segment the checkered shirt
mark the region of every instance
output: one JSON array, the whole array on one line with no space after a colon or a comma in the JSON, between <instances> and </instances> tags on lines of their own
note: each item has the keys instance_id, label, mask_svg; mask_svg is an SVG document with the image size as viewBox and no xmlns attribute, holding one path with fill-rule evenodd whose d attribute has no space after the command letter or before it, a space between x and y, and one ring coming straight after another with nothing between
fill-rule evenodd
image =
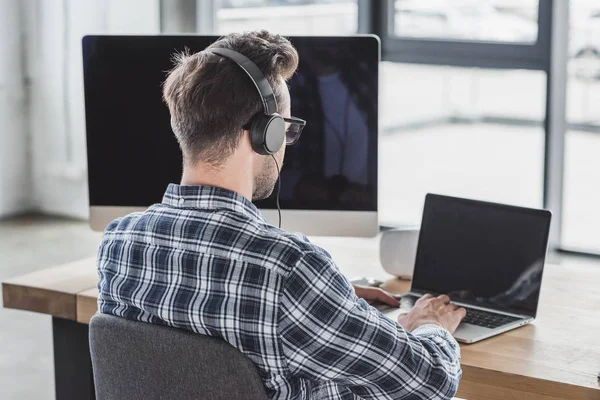
<instances>
[{"instance_id":1,"label":"checkered shirt","mask_svg":"<svg viewBox=\"0 0 600 400\"><path fill-rule=\"evenodd\" d=\"M172 184L168 187L162 202L141 213L134 213L109 223L100 246L98 260L100 312L138 321L170 326L225 340L251 359L256 366L271 399L444 399L454 396L461 375L459 347L448 332L434 325L423 326L410 333L356 296L350 283L341 273L326 251L310 243L305 236L281 230L268 224L249 200L238 194L221 188L201 186L181 186Z\"/></svg>"}]
</instances>

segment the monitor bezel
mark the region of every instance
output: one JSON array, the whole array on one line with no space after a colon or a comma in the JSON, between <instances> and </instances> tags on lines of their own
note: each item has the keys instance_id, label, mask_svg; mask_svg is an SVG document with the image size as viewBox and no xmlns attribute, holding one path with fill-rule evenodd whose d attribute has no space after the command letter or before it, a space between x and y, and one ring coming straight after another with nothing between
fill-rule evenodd
<instances>
[{"instance_id":1,"label":"monitor bezel","mask_svg":"<svg viewBox=\"0 0 600 400\"><path fill-rule=\"evenodd\" d=\"M282 210L282 230L299 232L307 236L363 237L375 237L379 232L379 228L377 212L355 211L313 210ZM146 207L112 206L90 206L89 224L92 230L102 232L111 221L134 212L144 212ZM269 209L261 210L261 213L268 223L277 227L278 219L277 210Z\"/></svg>"}]
</instances>

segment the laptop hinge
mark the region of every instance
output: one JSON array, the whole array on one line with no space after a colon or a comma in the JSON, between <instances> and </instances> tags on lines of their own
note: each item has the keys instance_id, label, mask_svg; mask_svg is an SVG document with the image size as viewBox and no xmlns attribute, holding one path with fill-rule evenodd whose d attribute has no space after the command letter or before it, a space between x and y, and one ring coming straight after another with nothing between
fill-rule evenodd
<instances>
[{"instance_id":1,"label":"laptop hinge","mask_svg":"<svg viewBox=\"0 0 600 400\"><path fill-rule=\"evenodd\" d=\"M429 293L427 291L413 288L411 288L409 292L415 295L421 296L427 294L425 293Z\"/></svg>"}]
</instances>

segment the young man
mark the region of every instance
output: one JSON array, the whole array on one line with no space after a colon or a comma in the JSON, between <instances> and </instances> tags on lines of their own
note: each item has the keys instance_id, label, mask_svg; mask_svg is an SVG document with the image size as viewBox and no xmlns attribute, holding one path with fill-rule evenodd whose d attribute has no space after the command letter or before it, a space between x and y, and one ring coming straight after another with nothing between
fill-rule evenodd
<instances>
[{"instance_id":1,"label":"young man","mask_svg":"<svg viewBox=\"0 0 600 400\"><path fill-rule=\"evenodd\" d=\"M287 129L294 130L290 123L290 97L286 84L298 65L298 53L285 38L262 31L226 36L198 54L179 56L164 85L164 98L171 112L173 129L183 152L184 168L181 185L171 184L167 189L162 203L114 221L107 227L99 251L99 312L140 321L171 326L223 339L237 348L255 363L271 399L448 399L455 394L460 377L459 347L451 335L466 312L450 304L447 296L421 298L411 312L400 317L398 323L383 316L366 301L379 301L398 306L395 298L378 289L353 287L340 272L328 253L301 235L284 231L268 224L250 200L268 197L273 190L285 152L285 144L272 155L259 154L253 144L248 124L265 110L256 86L242 68L231 60L209 50L217 48L235 50L255 63L272 87L281 116L288 118Z\"/></svg>"}]
</instances>

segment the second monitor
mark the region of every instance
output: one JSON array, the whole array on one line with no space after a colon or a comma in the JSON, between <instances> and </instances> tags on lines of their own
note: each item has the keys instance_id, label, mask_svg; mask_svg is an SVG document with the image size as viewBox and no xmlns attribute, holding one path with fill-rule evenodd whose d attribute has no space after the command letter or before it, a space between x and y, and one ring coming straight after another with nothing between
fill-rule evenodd
<instances>
[{"instance_id":1,"label":"second monitor","mask_svg":"<svg viewBox=\"0 0 600 400\"><path fill-rule=\"evenodd\" d=\"M289 83L293 115L306 120L307 124L298 143L286 149L285 161L281 174L281 202L284 229L298 231L308 235L373 236L378 232L377 206L378 70L380 55L379 41L374 35L345 37L289 37L299 54L300 65ZM181 153L171 129L168 109L162 101L162 87L174 53L188 49L193 52L201 51L216 40L217 36L86 36L83 41L84 74L89 180L90 222L94 229L101 230L113 219L160 201L168 183L179 183L182 171ZM273 194L269 199L255 202L270 223L276 222L275 198Z\"/></svg>"}]
</instances>

